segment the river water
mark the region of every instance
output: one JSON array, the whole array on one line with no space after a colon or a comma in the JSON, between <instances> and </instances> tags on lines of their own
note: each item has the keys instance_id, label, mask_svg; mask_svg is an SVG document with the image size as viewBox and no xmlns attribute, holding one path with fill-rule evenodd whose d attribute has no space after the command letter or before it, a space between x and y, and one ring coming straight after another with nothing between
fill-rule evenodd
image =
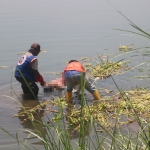
<instances>
[{"instance_id":1,"label":"river water","mask_svg":"<svg viewBox=\"0 0 150 150\"><path fill-rule=\"evenodd\" d=\"M20 84L13 78L13 71L17 62L21 55L16 55L22 52L26 52L32 43L36 42L40 44L42 50L46 50L47 52L40 53L38 57L39 66L39 70L47 82L56 77L57 76L48 74L50 72L61 72L65 66L65 62L71 59L79 59L83 57L93 57L97 55L117 53L119 45L128 45L133 44L135 48L144 47L149 45L149 40L140 36L136 36L126 32L122 32L114 29L130 30L134 31L133 27L128 23L130 22L115 9L116 8L130 20L148 33L150 23L149 14L150 10L149 9L150 1L146 0L144 1L128 0L124 1L116 0L110 0L110 4L107 0L61 0L57 1L51 0L4 0L0 0L0 46L1 44L0 66L8 66L8 68L0 68L0 126L15 136L17 129L28 128L28 127L20 124L20 118L12 118L13 115L18 112L18 108L15 107L19 105L15 100L16 96L14 92L20 97L21 97L22 92L20 88ZM116 78L119 85L127 89L132 88L138 85L141 86L148 86L146 81L133 81L132 76L134 76L133 72ZM20 149L15 140L6 133L0 130L0 150L15 150ZM99 86L102 88L110 87L114 88L111 78L104 81L99 81ZM144 61L142 56L134 60L137 63ZM39 97L44 98L43 91L39 84L40 90ZM26 136L23 131L20 134L20 139L24 139ZM118 60L128 57L126 56L117 57ZM37 149L41 149L41 146L37 144ZM33 138L33 142L35 142Z\"/></svg>"}]
</instances>

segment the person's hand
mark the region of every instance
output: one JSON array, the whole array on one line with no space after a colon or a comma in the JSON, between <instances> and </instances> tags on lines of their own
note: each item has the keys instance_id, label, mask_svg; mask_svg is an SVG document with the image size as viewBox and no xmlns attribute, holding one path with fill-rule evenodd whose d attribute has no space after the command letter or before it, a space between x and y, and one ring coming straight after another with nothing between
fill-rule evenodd
<instances>
[{"instance_id":1,"label":"person's hand","mask_svg":"<svg viewBox=\"0 0 150 150\"><path fill-rule=\"evenodd\" d=\"M40 76L36 77L36 82L40 82L41 86L47 85L46 84L46 83L43 78L42 75L38 75Z\"/></svg>"},{"instance_id":2,"label":"person's hand","mask_svg":"<svg viewBox=\"0 0 150 150\"><path fill-rule=\"evenodd\" d=\"M40 82L41 87L42 86L46 86L46 82L44 81L42 82Z\"/></svg>"}]
</instances>

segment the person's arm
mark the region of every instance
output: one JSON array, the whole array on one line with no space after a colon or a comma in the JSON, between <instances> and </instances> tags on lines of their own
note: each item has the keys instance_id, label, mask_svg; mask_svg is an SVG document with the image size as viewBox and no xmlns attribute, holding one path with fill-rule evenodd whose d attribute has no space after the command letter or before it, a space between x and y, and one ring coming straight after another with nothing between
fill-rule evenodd
<instances>
[{"instance_id":1,"label":"person's arm","mask_svg":"<svg viewBox=\"0 0 150 150\"><path fill-rule=\"evenodd\" d=\"M38 70L33 69L34 71L34 73L36 77L40 76L40 74Z\"/></svg>"},{"instance_id":2,"label":"person's arm","mask_svg":"<svg viewBox=\"0 0 150 150\"><path fill-rule=\"evenodd\" d=\"M36 78L36 82L40 82L41 86L47 85L46 84L46 83L43 78L41 74L39 73L38 68L38 63L37 59L35 59L31 62L31 66L34 72Z\"/></svg>"}]
</instances>

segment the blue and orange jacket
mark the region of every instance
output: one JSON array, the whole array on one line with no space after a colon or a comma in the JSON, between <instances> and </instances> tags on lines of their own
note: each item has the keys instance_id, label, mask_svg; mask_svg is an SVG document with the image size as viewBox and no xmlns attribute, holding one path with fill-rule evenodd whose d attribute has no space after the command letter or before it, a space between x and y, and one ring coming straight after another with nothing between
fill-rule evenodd
<instances>
[{"instance_id":1,"label":"blue and orange jacket","mask_svg":"<svg viewBox=\"0 0 150 150\"><path fill-rule=\"evenodd\" d=\"M35 56L28 52L29 53L27 53L20 58L20 60L19 60L15 70L15 77L21 77L21 79L23 74L24 78L29 80L30 81L31 81L35 82L36 81L36 77L35 76L34 71L31 66L32 61L38 58L35 57L37 56ZM22 75L20 74L21 71ZM20 69L20 72L19 71Z\"/></svg>"}]
</instances>

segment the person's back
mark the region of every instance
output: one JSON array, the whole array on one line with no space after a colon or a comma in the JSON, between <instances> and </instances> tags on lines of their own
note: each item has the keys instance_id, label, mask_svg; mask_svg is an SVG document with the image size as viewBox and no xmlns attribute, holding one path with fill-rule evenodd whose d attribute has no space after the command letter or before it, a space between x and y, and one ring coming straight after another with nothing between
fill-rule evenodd
<instances>
[{"instance_id":1,"label":"person's back","mask_svg":"<svg viewBox=\"0 0 150 150\"><path fill-rule=\"evenodd\" d=\"M30 97L36 98L38 94L39 89L36 83L34 82L40 82L42 86L46 84L46 83L43 78L41 74L39 73L38 68L38 64L37 57L36 57L40 52L40 45L36 43L33 43L27 53L20 58L18 62L15 70L15 74L14 74L17 81L19 81L21 83L21 87L23 91L24 94L29 94L32 96Z\"/></svg>"},{"instance_id":2,"label":"person's back","mask_svg":"<svg viewBox=\"0 0 150 150\"><path fill-rule=\"evenodd\" d=\"M66 98L70 103L72 100L72 91L75 86L78 85L80 86L80 88L85 85L85 89L89 91L93 96L95 100L100 100L100 96L94 85L93 86L87 78L85 72L86 74L86 71L82 64L76 60L70 60L68 64L65 68L63 74L66 85L67 87Z\"/></svg>"},{"instance_id":3,"label":"person's back","mask_svg":"<svg viewBox=\"0 0 150 150\"><path fill-rule=\"evenodd\" d=\"M31 65L30 65L33 59L36 59L36 55L35 57L32 53L27 52L26 54L22 56L18 62L18 63L15 70L15 77L19 77L21 78L25 77L24 78L30 81L34 81L35 82L36 80L35 76L34 71Z\"/></svg>"},{"instance_id":4,"label":"person's back","mask_svg":"<svg viewBox=\"0 0 150 150\"><path fill-rule=\"evenodd\" d=\"M73 61L72 59L68 64L64 70L64 73L70 70L71 72L72 70L85 73L86 71L84 67L83 68L82 64L75 60Z\"/></svg>"}]
</instances>

